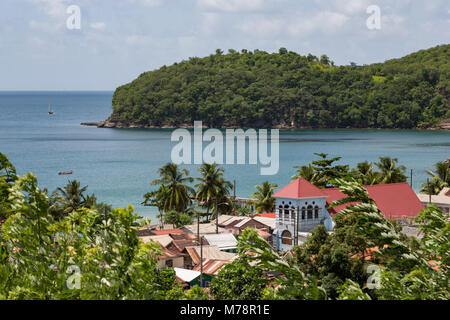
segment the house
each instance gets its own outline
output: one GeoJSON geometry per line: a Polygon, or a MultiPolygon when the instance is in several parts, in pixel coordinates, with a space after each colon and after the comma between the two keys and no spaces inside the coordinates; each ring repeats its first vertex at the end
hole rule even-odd
{"type": "Polygon", "coordinates": [[[205,261],[204,259],[202,266],[200,266],[200,264],[196,266],[193,270],[198,271],[203,270],[203,273],[208,275],[213,276],[217,275],[222,268],[228,264],[232,262],[233,261],[227,261],[210,259],[206,259],[205,261]]]}
{"type": "Polygon", "coordinates": [[[162,246],[162,245],[158,243],[159,246],[162,250],[162,255],[158,257],[157,267],[159,268],[170,267],[168,268],[174,267],[183,268],[185,263],[184,259],[185,255],[184,254],[177,251],[171,250],[162,246]]]}
{"type": "Polygon", "coordinates": [[[443,188],[441,192],[437,195],[419,194],[417,195],[423,205],[425,206],[431,203],[431,204],[436,205],[440,209],[443,214],[449,214],[450,212],[450,188],[443,188]]]}
{"type": "MultiPolygon", "coordinates": [[[[335,201],[345,198],[347,196],[337,188],[327,189],[320,189],[304,179],[299,178],[277,192],[273,196],[276,201],[276,229],[273,234],[273,238],[274,246],[277,250],[288,251],[292,249],[294,245],[299,244],[299,239],[316,227],[321,224],[325,226],[327,230],[331,231],[334,226],[333,216],[351,204],[342,205],[334,208],[329,208],[330,204],[335,201]]],[[[389,219],[401,219],[407,217],[415,217],[424,207],[411,188],[407,183],[396,183],[391,184],[364,186],[371,198],[374,199],[381,212],[389,219]]]]}
{"type": "Polygon", "coordinates": [[[164,247],[167,247],[173,241],[172,237],[169,236],[171,235],[161,235],[157,236],[144,236],[139,238],[145,243],[147,243],[150,241],[154,241],[160,244],[164,247]]]}
{"type": "Polygon", "coordinates": [[[204,262],[204,259],[209,260],[231,261],[237,258],[237,254],[225,252],[221,251],[217,246],[206,246],[186,247],[184,251],[190,258],[192,262],[192,267],[199,265],[202,257],[204,262]]]}
{"type": "MultiPolygon", "coordinates": [[[[183,231],[189,234],[197,234],[199,227],[199,231],[200,235],[213,234],[217,233],[216,232],[216,223],[209,222],[211,223],[208,223],[202,224],[198,225],[198,224],[187,225],[180,228],[183,231]]],[[[227,231],[223,228],[219,226],[218,231],[218,233],[223,233],[227,231]]]]}
{"type": "Polygon", "coordinates": [[[222,251],[226,252],[235,253],[237,248],[237,243],[238,243],[235,237],[232,233],[222,233],[220,234],[208,234],[204,235],[204,239],[205,239],[208,245],[216,246],[222,251]]]}
{"type": "Polygon", "coordinates": [[[220,227],[224,228],[226,231],[235,234],[239,234],[245,229],[248,227],[252,227],[258,229],[271,233],[272,231],[270,227],[257,220],[253,218],[247,217],[234,217],[232,218],[227,220],[221,224],[220,223],[220,227]]]}
{"type": "Polygon", "coordinates": [[[211,280],[212,282],[213,275],[204,272],[202,273],[198,270],[191,270],[180,268],[174,268],[178,281],[181,282],[184,288],[187,289],[196,285],[201,287],[208,288],[211,286],[211,280]]]}
{"type": "Polygon", "coordinates": [[[178,228],[179,229],[171,229],[155,230],[151,230],[152,235],[163,235],[180,234],[186,234],[186,232],[178,228]]]}

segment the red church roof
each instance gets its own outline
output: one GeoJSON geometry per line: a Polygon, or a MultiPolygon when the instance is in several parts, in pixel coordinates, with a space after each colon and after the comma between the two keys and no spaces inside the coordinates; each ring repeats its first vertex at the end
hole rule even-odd
{"type": "MultiPolygon", "coordinates": [[[[403,217],[416,217],[420,211],[424,209],[424,207],[408,183],[396,183],[392,184],[387,184],[364,186],[370,196],[376,203],[381,212],[389,219],[400,219],[403,217]]],[[[328,205],[337,200],[344,198],[346,196],[338,189],[335,188],[331,189],[323,189],[322,192],[328,196],[326,201],[328,205]]],[[[342,205],[328,210],[331,215],[334,215],[342,210],[350,204],[342,205]]]]}
{"type": "Polygon", "coordinates": [[[302,178],[299,178],[277,192],[272,197],[291,198],[295,198],[293,199],[301,198],[322,197],[326,197],[322,190],[312,184],[308,181],[302,178]]]}
{"type": "MultiPolygon", "coordinates": [[[[420,211],[425,208],[407,182],[399,183],[363,186],[368,192],[370,197],[375,200],[378,207],[388,219],[400,219],[403,217],[416,217],[420,211]]],[[[299,199],[297,198],[326,197],[326,201],[328,205],[337,200],[344,198],[345,196],[338,188],[324,189],[320,189],[303,178],[299,178],[277,192],[272,197],[299,199]]],[[[344,209],[350,204],[336,207],[328,210],[332,216],[344,209]]]]}

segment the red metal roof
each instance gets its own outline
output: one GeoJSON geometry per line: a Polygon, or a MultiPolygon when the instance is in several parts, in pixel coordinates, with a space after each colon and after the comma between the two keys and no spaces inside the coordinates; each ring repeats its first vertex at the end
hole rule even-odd
{"type": "Polygon", "coordinates": [[[259,217],[270,218],[274,218],[275,220],[276,216],[276,213],[258,213],[260,214],[256,214],[256,215],[252,217],[259,217]]]}
{"type": "Polygon", "coordinates": [[[255,230],[264,238],[267,238],[271,236],[271,234],[262,230],[258,229],[255,230]]]}
{"type": "MultiPolygon", "coordinates": [[[[423,205],[409,185],[410,184],[406,183],[382,184],[378,185],[364,186],[370,196],[376,203],[381,212],[389,219],[400,219],[403,217],[416,217],[420,211],[424,209],[423,205]]],[[[332,188],[334,189],[323,189],[322,192],[328,196],[326,200],[328,205],[335,201],[347,197],[338,189],[332,188]]],[[[331,215],[334,215],[342,210],[350,204],[342,205],[328,210],[331,215]]]]}
{"type": "Polygon", "coordinates": [[[291,198],[302,198],[319,197],[323,197],[327,196],[322,192],[322,190],[312,184],[308,181],[302,178],[299,178],[280,190],[275,193],[272,197],[291,198]]]}
{"type": "Polygon", "coordinates": [[[151,232],[155,235],[162,235],[179,234],[185,234],[187,233],[180,229],[168,229],[166,230],[152,230],[151,232]]]}

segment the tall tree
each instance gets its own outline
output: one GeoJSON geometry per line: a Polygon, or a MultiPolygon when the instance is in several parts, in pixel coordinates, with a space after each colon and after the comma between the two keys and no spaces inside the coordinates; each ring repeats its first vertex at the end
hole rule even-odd
{"type": "MultiPolygon", "coordinates": [[[[159,185],[160,187],[156,193],[146,194],[149,196],[154,196],[154,200],[157,200],[159,208],[165,212],[173,210],[181,213],[185,211],[192,202],[191,196],[195,190],[186,183],[191,183],[195,180],[189,176],[189,171],[185,169],[180,170],[177,164],[169,163],[158,170],[158,172],[161,178],[157,179],[152,182],[152,185],[159,185]]],[[[146,198],[148,202],[149,197],[146,198]]]]}
{"type": "Polygon", "coordinates": [[[218,208],[221,203],[226,203],[226,199],[232,188],[232,183],[223,178],[224,169],[215,164],[209,164],[205,163],[198,169],[201,175],[202,176],[196,179],[200,182],[195,185],[196,191],[196,200],[208,210],[206,214],[208,218],[211,208],[215,207],[216,215],[219,213],[218,208]]]}
{"type": "Polygon", "coordinates": [[[279,186],[276,184],[271,184],[267,181],[264,181],[262,185],[257,185],[253,186],[258,190],[252,194],[251,198],[255,199],[254,203],[257,213],[268,213],[273,212],[275,204],[275,198],[272,197],[274,190],[279,186]]]}
{"type": "Polygon", "coordinates": [[[443,161],[437,162],[434,166],[435,168],[434,172],[426,169],[427,174],[431,175],[431,181],[425,182],[422,186],[421,192],[428,194],[436,195],[444,188],[450,186],[450,161],[443,161]]]}
{"type": "Polygon", "coordinates": [[[379,161],[376,165],[380,171],[380,183],[383,184],[405,182],[407,178],[405,174],[406,168],[404,165],[397,166],[398,158],[380,157],[379,161]]]}
{"type": "Polygon", "coordinates": [[[80,181],[73,180],[68,182],[68,184],[62,188],[58,187],[53,193],[51,197],[51,206],[50,210],[57,219],[59,219],[68,214],[75,211],[80,208],[86,207],[86,197],[84,193],[87,190],[88,186],[81,187],[80,181]]]}

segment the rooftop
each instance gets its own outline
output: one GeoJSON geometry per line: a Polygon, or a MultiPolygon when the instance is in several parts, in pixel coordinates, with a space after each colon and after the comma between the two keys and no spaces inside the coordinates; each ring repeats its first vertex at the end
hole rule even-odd
{"type": "Polygon", "coordinates": [[[175,273],[178,278],[185,282],[190,282],[199,277],[201,273],[198,271],[191,270],[180,268],[174,268],[175,273]]]}
{"type": "Polygon", "coordinates": [[[291,183],[275,193],[272,197],[285,198],[291,198],[295,199],[302,198],[325,197],[327,196],[323,194],[322,190],[315,186],[305,179],[299,178],[292,182],[291,183]]]}
{"type": "Polygon", "coordinates": [[[221,234],[208,234],[204,236],[209,245],[217,246],[221,249],[232,249],[237,247],[237,241],[235,237],[232,233],[223,233],[221,234]]]}
{"type": "MultiPolygon", "coordinates": [[[[403,183],[398,183],[364,186],[370,196],[376,203],[380,211],[389,219],[400,219],[404,217],[416,217],[420,211],[424,209],[423,205],[407,182],[403,183]]],[[[347,196],[336,188],[322,190],[327,197],[326,201],[328,205],[337,200],[343,199],[347,196]]],[[[351,204],[346,204],[328,210],[333,216],[351,204]]]]}

